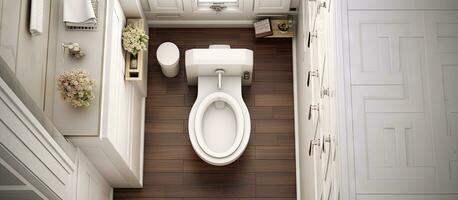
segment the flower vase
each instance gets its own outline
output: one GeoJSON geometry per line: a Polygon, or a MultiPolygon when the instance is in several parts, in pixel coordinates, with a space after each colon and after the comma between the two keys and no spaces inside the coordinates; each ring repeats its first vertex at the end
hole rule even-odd
{"type": "Polygon", "coordinates": [[[130,67],[132,69],[137,69],[138,67],[138,59],[137,55],[135,55],[131,54],[131,58],[130,67]]]}

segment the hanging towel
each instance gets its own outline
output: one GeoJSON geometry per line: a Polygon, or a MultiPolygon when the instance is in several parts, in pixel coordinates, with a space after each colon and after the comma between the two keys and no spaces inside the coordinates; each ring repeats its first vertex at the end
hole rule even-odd
{"type": "Polygon", "coordinates": [[[30,12],[30,19],[29,30],[32,35],[32,36],[36,36],[42,34],[43,30],[43,14],[44,4],[43,0],[33,0],[31,1],[30,12]]]}
{"type": "Polygon", "coordinates": [[[94,9],[92,0],[64,0],[63,3],[64,3],[63,12],[63,19],[66,25],[66,26],[89,27],[95,27],[97,24],[97,20],[94,9]]]}

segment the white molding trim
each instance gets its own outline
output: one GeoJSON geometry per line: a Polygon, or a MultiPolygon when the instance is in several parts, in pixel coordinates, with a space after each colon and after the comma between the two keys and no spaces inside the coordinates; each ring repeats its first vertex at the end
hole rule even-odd
{"type": "Polygon", "coordinates": [[[352,112],[351,86],[350,79],[349,36],[347,0],[335,1],[336,11],[336,32],[342,34],[336,34],[336,63],[342,66],[337,68],[336,73],[337,83],[342,83],[335,86],[338,87],[337,92],[336,91],[338,112],[337,114],[339,135],[338,146],[340,151],[341,161],[340,159],[341,195],[343,200],[352,200],[357,198],[356,193],[356,182],[354,162],[353,141],[352,112]]]}
{"type": "Polygon", "coordinates": [[[125,15],[127,16],[125,17],[136,18],[145,18],[145,16],[140,0],[119,0],[120,5],[121,5],[125,15]]]}
{"type": "Polygon", "coordinates": [[[76,168],[72,160],[56,142],[47,131],[4,81],[0,78],[0,121],[3,127],[0,139],[0,157],[16,170],[23,177],[48,198],[53,199],[65,199],[68,195],[68,188],[70,177],[74,172],[76,168]]]}
{"type": "Polygon", "coordinates": [[[42,144],[50,148],[48,151],[58,160],[63,164],[62,166],[68,171],[75,171],[75,166],[73,162],[70,158],[64,151],[49,134],[46,130],[22,102],[14,93],[0,77],[0,94],[2,94],[3,100],[14,113],[23,123],[29,125],[29,129],[42,144]]]}
{"type": "Polygon", "coordinates": [[[0,157],[0,165],[2,165],[4,167],[17,178],[25,185],[13,185],[15,186],[9,185],[4,185],[0,186],[0,194],[2,190],[6,190],[11,191],[11,190],[22,191],[33,191],[35,194],[44,199],[47,197],[43,194],[28,181],[13,167],[11,166],[4,160],[0,157]]]}
{"type": "Polygon", "coordinates": [[[300,154],[299,133],[299,121],[298,94],[297,61],[297,57],[296,36],[294,36],[292,40],[292,48],[293,56],[292,54],[293,62],[293,90],[294,96],[293,94],[294,100],[294,119],[295,151],[296,173],[296,195],[297,199],[301,198],[301,181],[300,154]]]}
{"type": "Polygon", "coordinates": [[[147,22],[150,27],[165,28],[252,28],[253,26],[254,20],[148,20],[147,22]]]}

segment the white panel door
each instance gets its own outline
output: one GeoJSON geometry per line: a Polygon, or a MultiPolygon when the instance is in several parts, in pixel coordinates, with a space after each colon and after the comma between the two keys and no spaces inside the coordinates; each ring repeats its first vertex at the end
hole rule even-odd
{"type": "Polygon", "coordinates": [[[148,0],[151,10],[154,13],[182,13],[183,11],[183,1],[181,0],[148,0]]]}
{"type": "Polygon", "coordinates": [[[458,93],[456,89],[458,77],[458,13],[448,12],[352,11],[349,12],[350,66],[351,76],[353,136],[356,180],[356,193],[379,193],[403,194],[410,193],[420,194],[425,193],[458,193],[458,130],[456,126],[458,119],[458,93]]]}
{"type": "Polygon", "coordinates": [[[348,0],[349,9],[458,9],[458,0],[348,0]]]}
{"type": "Polygon", "coordinates": [[[290,7],[290,0],[255,0],[254,3],[254,8],[253,8],[255,13],[275,13],[288,12],[290,7]]]}

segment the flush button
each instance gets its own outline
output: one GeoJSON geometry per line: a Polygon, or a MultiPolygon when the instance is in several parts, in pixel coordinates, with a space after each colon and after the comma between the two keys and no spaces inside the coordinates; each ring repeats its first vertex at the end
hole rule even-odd
{"type": "Polygon", "coordinates": [[[245,80],[249,80],[250,78],[250,72],[246,71],[245,73],[244,71],[243,78],[245,80]]]}

